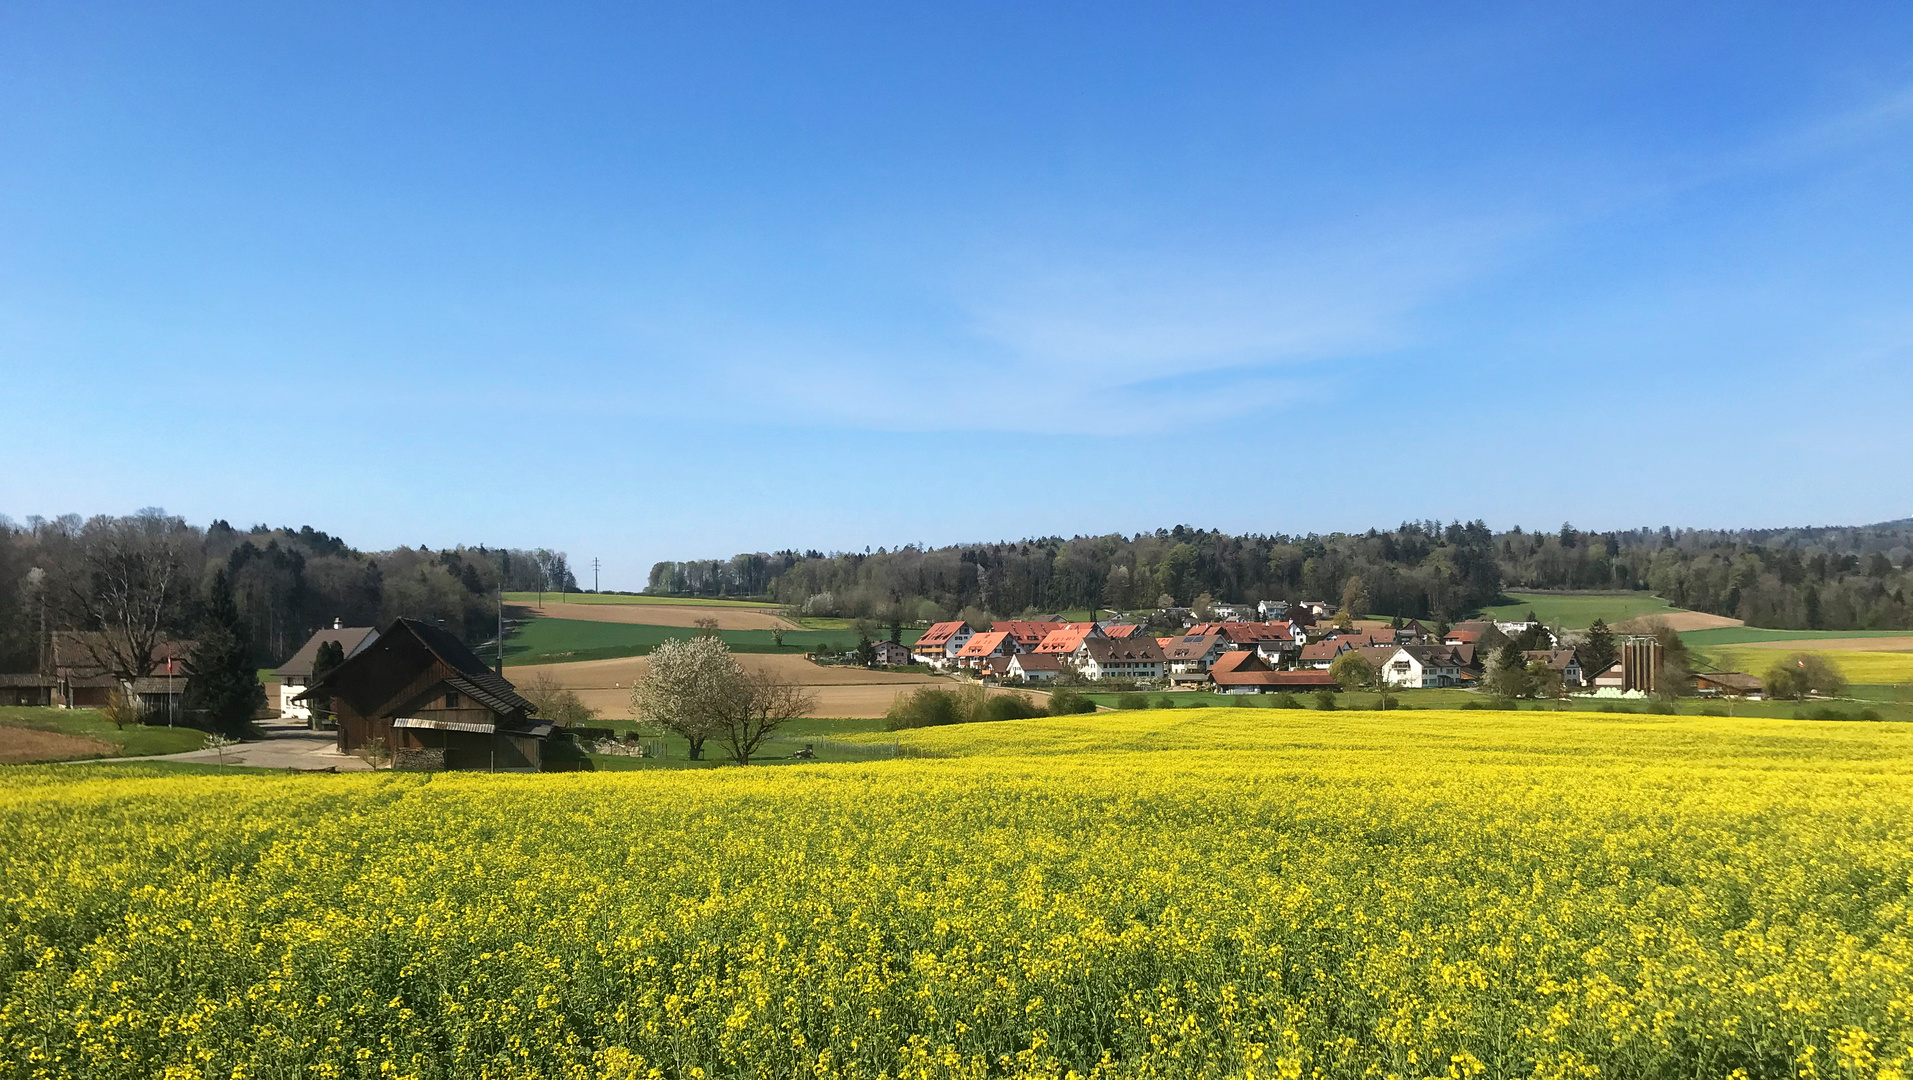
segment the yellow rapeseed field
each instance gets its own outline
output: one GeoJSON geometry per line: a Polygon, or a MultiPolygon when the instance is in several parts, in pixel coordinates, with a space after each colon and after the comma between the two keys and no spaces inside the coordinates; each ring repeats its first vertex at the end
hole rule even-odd
{"type": "MultiPolygon", "coordinates": [[[[1817,650],[1805,648],[1799,651],[1821,656],[1840,670],[1850,683],[1858,685],[1889,685],[1913,682],[1913,652],[1841,650],[1817,650]]],[[[1794,653],[1775,649],[1722,649],[1717,652],[1725,667],[1762,677],[1773,664],[1783,662],[1794,653]]]]}
{"type": "Polygon", "coordinates": [[[1102,715],[911,731],[906,746],[928,756],[865,764],[591,775],[143,776],[130,767],[19,767],[0,772],[0,1077],[1598,1077],[1905,1077],[1913,1047],[1913,726],[1611,715],[1402,712],[1379,714],[1217,709],[1102,715]]]}

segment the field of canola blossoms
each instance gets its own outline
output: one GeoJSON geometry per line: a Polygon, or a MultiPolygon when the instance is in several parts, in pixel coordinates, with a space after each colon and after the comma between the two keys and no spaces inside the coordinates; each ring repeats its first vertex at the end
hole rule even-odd
{"type": "Polygon", "coordinates": [[[1908,726],[1665,717],[1431,712],[1368,714],[1214,709],[1047,719],[906,733],[927,758],[847,765],[594,775],[142,776],[136,767],[21,767],[0,772],[0,1074],[9,1077],[743,1077],[1220,1076],[1903,1077],[1913,1028],[1913,733],[1908,726]]]}

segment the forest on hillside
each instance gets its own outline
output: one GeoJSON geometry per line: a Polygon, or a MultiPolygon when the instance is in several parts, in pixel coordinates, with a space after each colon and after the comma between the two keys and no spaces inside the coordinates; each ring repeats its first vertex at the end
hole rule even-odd
{"type": "Polygon", "coordinates": [[[1913,626],[1906,593],[1913,584],[1913,519],[1869,526],[1758,530],[1649,529],[1587,533],[1565,524],[1555,531],[1493,533],[1483,522],[1408,522],[1392,530],[1300,536],[1225,533],[1182,526],[1129,536],[1047,537],[1019,541],[829,554],[817,551],[738,554],[730,559],[656,563],[647,592],[695,596],[767,596],[809,614],[859,617],[881,622],[1009,616],[1095,607],[1128,610],[1192,604],[1201,598],[1238,603],[1268,599],[1354,601],[1366,615],[1456,619],[1492,602],[1505,589],[1647,590],[1681,607],[1744,619],[1751,625],[1795,629],[1905,629],[1913,626]]]}
{"type": "Polygon", "coordinates": [[[129,599],[173,636],[190,637],[216,574],[225,574],[260,666],[281,663],[317,629],[341,618],[346,625],[374,625],[402,615],[440,624],[472,643],[495,635],[498,589],[578,588],[562,552],[460,546],[435,552],[424,547],[365,553],[313,527],[237,529],[221,520],[202,529],[157,509],[126,516],[28,518],[20,524],[0,515],[0,672],[36,669],[46,630],[95,628],[109,608],[126,609],[129,599]]]}

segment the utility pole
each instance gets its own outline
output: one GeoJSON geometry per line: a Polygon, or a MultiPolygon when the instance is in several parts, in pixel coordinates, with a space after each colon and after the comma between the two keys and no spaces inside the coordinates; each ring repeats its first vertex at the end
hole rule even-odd
{"type": "Polygon", "coordinates": [[[504,643],[503,592],[501,580],[498,595],[498,604],[497,611],[498,615],[496,649],[496,673],[502,678],[504,667],[504,643]]]}
{"type": "Polygon", "coordinates": [[[593,590],[594,594],[599,593],[599,580],[600,560],[595,556],[592,561],[592,566],[594,577],[594,586],[593,590]]]}

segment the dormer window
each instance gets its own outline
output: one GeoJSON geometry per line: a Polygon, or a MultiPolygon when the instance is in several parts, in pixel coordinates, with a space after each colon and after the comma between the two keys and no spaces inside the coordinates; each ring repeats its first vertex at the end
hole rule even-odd
{"type": "Polygon", "coordinates": [[[448,691],[445,696],[444,704],[444,708],[449,709],[455,709],[459,707],[459,696],[457,692],[453,691],[448,691]]]}

